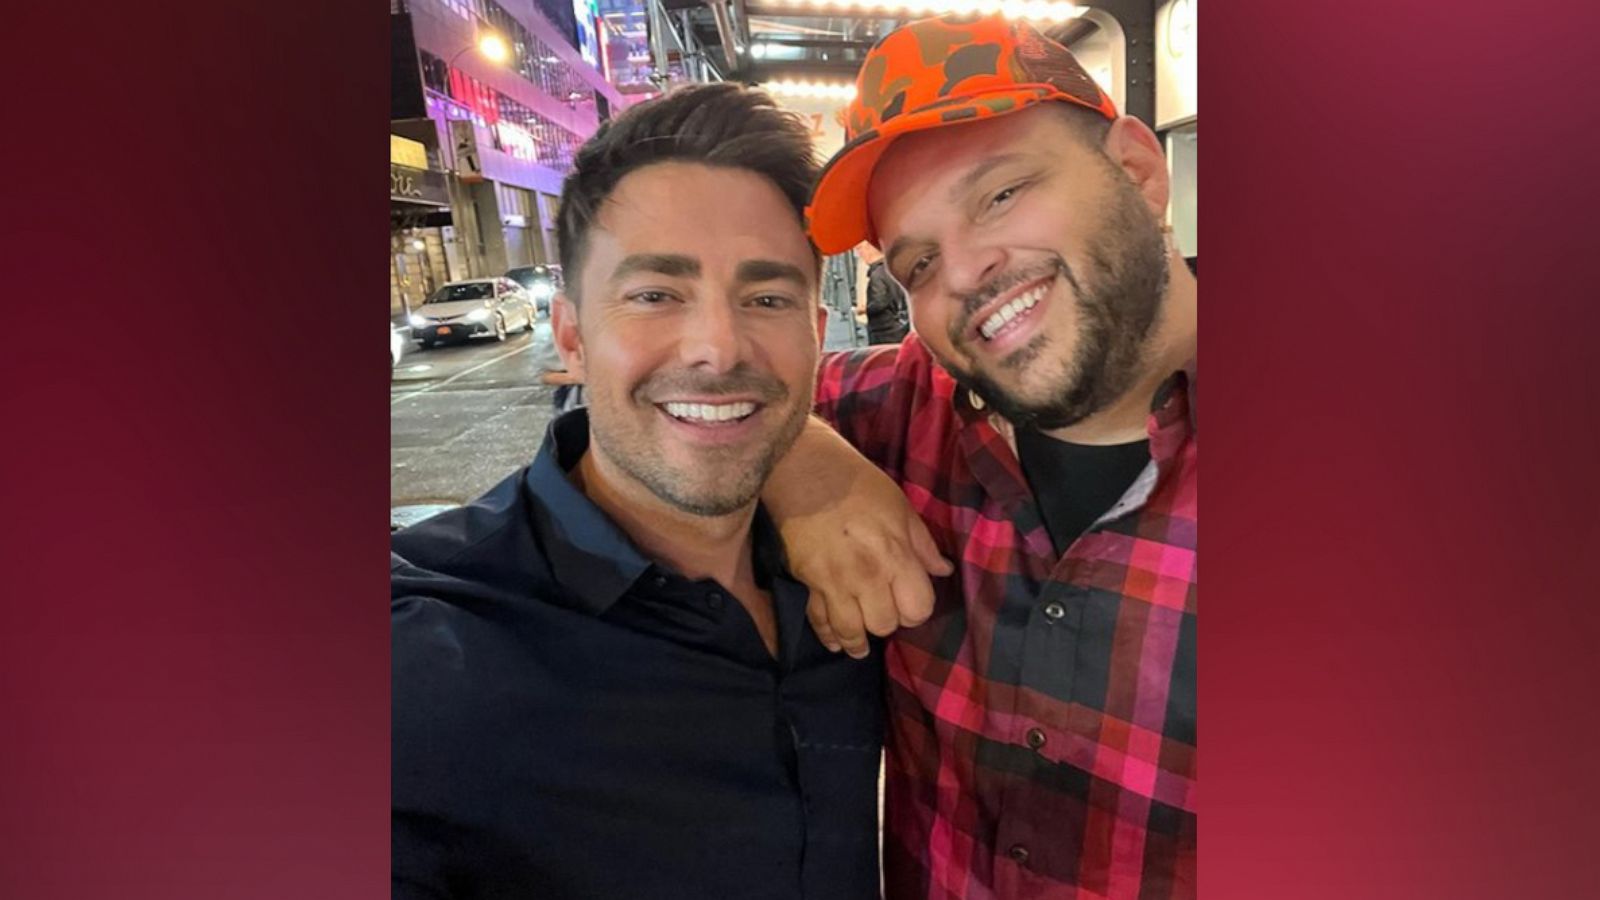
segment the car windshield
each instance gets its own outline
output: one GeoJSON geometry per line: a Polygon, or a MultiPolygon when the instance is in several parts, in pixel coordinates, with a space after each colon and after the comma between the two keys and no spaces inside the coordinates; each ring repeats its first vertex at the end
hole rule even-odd
{"type": "Polygon", "coordinates": [[[437,291],[424,302],[428,304],[475,300],[493,299],[493,283],[479,282],[460,284],[446,285],[437,291]]]}

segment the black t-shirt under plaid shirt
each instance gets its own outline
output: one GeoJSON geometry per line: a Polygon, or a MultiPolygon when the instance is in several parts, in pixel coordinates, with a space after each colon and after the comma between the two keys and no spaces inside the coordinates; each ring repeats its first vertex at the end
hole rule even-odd
{"type": "Polygon", "coordinates": [[[898,632],[887,647],[887,734],[884,863],[887,898],[1138,898],[1168,900],[1195,896],[1197,446],[1194,421],[1195,371],[1176,372],[1156,398],[1148,428],[1150,463],[1109,511],[1058,555],[1018,461],[1008,423],[974,404],[913,336],[900,346],[826,356],[819,383],[817,412],[902,486],[958,572],[935,582],[935,613],[924,625],[898,632]]]}

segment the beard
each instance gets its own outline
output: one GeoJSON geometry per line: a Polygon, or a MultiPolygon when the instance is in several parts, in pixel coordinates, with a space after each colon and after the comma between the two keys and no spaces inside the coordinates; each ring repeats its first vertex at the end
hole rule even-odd
{"type": "MultiPolygon", "coordinates": [[[[620,470],[664,502],[682,512],[705,517],[723,516],[739,511],[756,499],[768,476],[799,435],[809,414],[809,404],[792,401],[796,395],[781,380],[741,365],[722,375],[709,375],[692,371],[657,372],[628,392],[630,408],[619,408],[603,399],[609,396],[603,384],[594,385],[589,398],[589,420],[595,446],[620,470]],[[661,452],[663,440],[651,417],[662,415],[653,399],[685,393],[708,396],[756,396],[762,405],[755,415],[768,416],[789,406],[778,425],[744,445],[697,448],[692,463],[679,462],[661,452]],[[642,425],[636,411],[643,410],[647,417],[642,425]]],[[[814,373],[802,396],[808,401],[814,393],[814,373]]]]}
{"type": "MultiPolygon", "coordinates": [[[[1017,427],[1050,430],[1071,426],[1110,406],[1135,385],[1143,369],[1145,345],[1163,304],[1169,280],[1166,245],[1159,226],[1132,185],[1118,180],[1112,206],[1096,236],[1086,246],[1087,269],[1079,274],[1059,256],[1041,266],[1003,276],[971,295],[962,298],[967,311],[950,337],[956,347],[966,342],[971,315],[1006,289],[1054,272],[1071,288],[1076,304],[1078,327],[1073,355],[1044,400],[1029,400],[1001,386],[991,374],[976,366],[965,372],[941,360],[949,375],[1017,427]]],[[[1046,358],[1053,340],[1046,331],[999,362],[998,367],[1018,374],[1046,358]]]]}

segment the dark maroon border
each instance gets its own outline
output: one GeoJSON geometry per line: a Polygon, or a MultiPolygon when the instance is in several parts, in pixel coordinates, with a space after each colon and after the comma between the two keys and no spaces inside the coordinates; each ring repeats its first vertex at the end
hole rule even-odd
{"type": "MultiPolygon", "coordinates": [[[[1207,309],[1206,622],[1203,631],[1202,895],[1216,899],[1593,897],[1596,663],[1594,359],[1594,163],[1589,34],[1577,2],[1518,13],[1500,4],[1294,3],[1230,0],[1205,5],[1207,309]]],[[[386,10],[374,4],[207,3],[70,10],[72,22],[8,20],[27,87],[10,95],[7,299],[14,334],[0,354],[6,401],[4,554],[11,577],[0,601],[0,894],[34,899],[386,897],[387,649],[384,610],[387,411],[373,295],[383,291],[382,133],[387,106],[386,10]]]]}
{"type": "Polygon", "coordinates": [[[1201,896],[1225,899],[1600,897],[1600,869],[1593,864],[1597,792],[1595,685],[1600,684],[1600,600],[1594,548],[1600,541],[1593,364],[1600,316],[1595,300],[1595,79],[1581,75],[1596,17],[1574,2],[1513,15],[1492,4],[1224,2],[1205,4],[1202,75],[1207,113],[1203,220],[1208,287],[1201,321],[1207,355],[1206,614],[1201,633],[1201,896]]]}
{"type": "Polygon", "coordinates": [[[5,299],[11,335],[5,340],[4,550],[9,578],[0,602],[0,895],[33,900],[98,897],[133,900],[387,897],[388,758],[386,588],[387,411],[382,339],[387,206],[382,180],[388,85],[387,9],[380,3],[182,3],[62,5],[53,20],[36,3],[6,12],[8,66],[5,299]]]}

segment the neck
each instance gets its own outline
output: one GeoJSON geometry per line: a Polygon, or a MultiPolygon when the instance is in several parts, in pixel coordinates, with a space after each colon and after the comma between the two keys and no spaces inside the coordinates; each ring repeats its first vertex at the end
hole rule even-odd
{"type": "Polygon", "coordinates": [[[1151,399],[1167,378],[1197,356],[1197,281],[1180,255],[1175,251],[1168,254],[1169,283],[1160,318],[1148,342],[1144,364],[1133,386],[1108,407],[1073,425],[1044,432],[1057,439],[1079,444],[1104,445],[1135,442],[1146,438],[1151,399]]]}
{"type": "Polygon", "coordinates": [[[713,579],[735,591],[746,582],[754,584],[750,541],[755,502],[725,516],[701,516],[685,512],[660,499],[646,487],[624,473],[600,452],[591,432],[590,447],[569,476],[577,486],[627,534],[645,555],[691,579],[713,579]]]}

